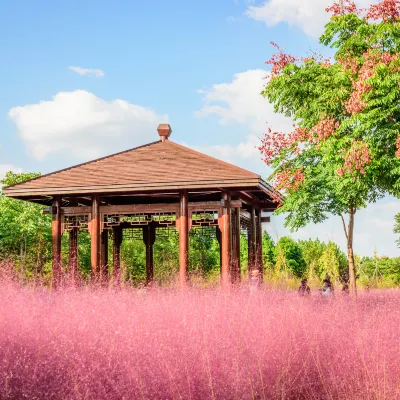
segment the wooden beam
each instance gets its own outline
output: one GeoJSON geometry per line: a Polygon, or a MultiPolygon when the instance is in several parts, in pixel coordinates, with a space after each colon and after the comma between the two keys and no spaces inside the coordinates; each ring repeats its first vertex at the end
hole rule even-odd
{"type": "Polygon", "coordinates": [[[146,248],[146,284],[151,284],[154,279],[154,250],[153,246],[155,242],[156,237],[156,233],[155,224],[152,223],[143,227],[143,240],[145,244],[146,248]]]}
{"type": "Polygon", "coordinates": [[[221,230],[219,226],[216,226],[216,238],[219,244],[219,253],[220,271],[220,275],[222,275],[222,247],[221,243],[222,235],[221,230]]]}
{"type": "Polygon", "coordinates": [[[61,214],[64,215],[71,215],[86,214],[90,214],[92,210],[92,207],[90,206],[76,206],[72,207],[61,207],[61,214]]]}
{"type": "Polygon", "coordinates": [[[100,261],[100,267],[101,275],[103,278],[108,276],[108,230],[103,230],[103,232],[101,232],[101,240],[100,261]]]}
{"type": "Polygon", "coordinates": [[[118,283],[120,279],[120,254],[123,235],[122,237],[122,231],[121,227],[113,227],[113,272],[114,278],[118,283]]]}
{"type": "Polygon", "coordinates": [[[230,282],[230,260],[231,246],[231,242],[230,231],[231,233],[230,224],[230,208],[229,204],[230,198],[229,192],[225,191],[222,194],[222,198],[225,203],[225,207],[223,208],[222,215],[219,220],[220,224],[221,234],[221,257],[222,261],[221,272],[221,282],[224,287],[228,286],[230,282]]]}
{"type": "Polygon", "coordinates": [[[55,196],[53,200],[53,204],[52,211],[53,211],[52,218],[52,273],[53,285],[57,286],[60,281],[61,277],[61,221],[61,196],[55,196]]]}
{"type": "Polygon", "coordinates": [[[232,279],[232,282],[239,282],[241,278],[240,269],[240,208],[235,209],[231,210],[231,214],[232,246],[232,259],[231,263],[232,271],[231,275],[232,279]]]}
{"type": "Polygon", "coordinates": [[[13,187],[4,189],[4,194],[11,197],[15,196],[52,195],[73,195],[113,193],[117,194],[120,192],[143,193],[147,191],[179,190],[202,189],[210,190],[221,187],[234,189],[239,188],[257,188],[261,178],[250,178],[248,179],[230,179],[195,181],[165,182],[159,183],[158,182],[119,184],[92,185],[86,186],[62,186],[55,188],[42,188],[28,189],[13,187]]]}
{"type": "Polygon", "coordinates": [[[256,252],[257,266],[260,272],[260,278],[262,281],[263,277],[264,268],[263,261],[263,257],[262,236],[263,235],[262,228],[262,214],[261,209],[258,209],[256,213],[257,221],[257,237],[256,252]]]}
{"type": "Polygon", "coordinates": [[[179,274],[181,287],[186,286],[188,279],[188,255],[189,235],[188,212],[188,192],[185,190],[180,193],[180,213],[178,227],[179,225],[179,250],[180,272],[179,274]]]}
{"type": "Polygon", "coordinates": [[[179,203],[172,204],[166,203],[161,203],[159,204],[140,204],[124,205],[120,205],[100,206],[100,212],[105,214],[132,213],[145,213],[152,214],[150,213],[169,212],[177,212],[179,209],[179,203]]]}
{"type": "Polygon", "coordinates": [[[254,206],[254,204],[251,208],[250,213],[250,228],[248,234],[248,267],[249,275],[250,277],[251,270],[255,268],[256,262],[256,242],[257,238],[256,221],[256,210],[254,206]]]}
{"type": "MultiPolygon", "coordinates": [[[[134,213],[147,213],[149,214],[163,212],[178,212],[180,207],[179,203],[156,203],[152,204],[143,204],[121,205],[117,205],[99,206],[99,212],[103,214],[134,213]]],[[[211,211],[221,209],[224,205],[223,201],[203,201],[198,202],[192,202],[188,203],[188,209],[193,210],[200,210],[211,211]]],[[[62,215],[90,214],[92,210],[92,206],[80,206],[78,207],[61,207],[61,211],[62,215]]],[[[241,200],[233,200],[230,204],[231,208],[239,208],[243,205],[241,200]]]]}

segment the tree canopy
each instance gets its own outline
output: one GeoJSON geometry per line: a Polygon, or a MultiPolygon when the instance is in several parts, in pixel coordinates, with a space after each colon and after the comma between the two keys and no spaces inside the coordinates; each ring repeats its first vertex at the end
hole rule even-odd
{"type": "Polygon", "coordinates": [[[399,57],[400,35],[400,8],[398,0],[384,0],[366,9],[358,9],[352,1],[343,0],[326,9],[333,14],[320,39],[321,43],[335,50],[333,61],[316,54],[305,57],[297,57],[280,50],[277,44],[272,44],[279,50],[267,62],[271,67],[270,79],[262,93],[274,106],[275,110],[292,118],[295,124],[292,133],[268,131],[263,138],[260,148],[265,162],[274,168],[272,178],[277,189],[284,191],[285,199],[277,213],[287,213],[286,226],[296,230],[310,222],[320,223],[333,214],[341,217],[347,241],[349,270],[351,289],[355,293],[355,273],[353,243],[354,217],[356,211],[388,193],[398,194],[399,183],[400,113],[398,106],[400,98],[400,61],[399,57]],[[344,218],[347,213],[348,223],[344,218]]]}

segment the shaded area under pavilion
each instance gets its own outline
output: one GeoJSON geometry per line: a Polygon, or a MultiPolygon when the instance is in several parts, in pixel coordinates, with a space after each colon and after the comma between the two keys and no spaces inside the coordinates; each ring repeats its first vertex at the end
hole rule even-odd
{"type": "Polygon", "coordinates": [[[108,266],[108,240],[113,239],[113,272],[117,278],[120,273],[121,242],[128,229],[141,230],[146,250],[146,280],[149,284],[153,279],[153,247],[157,233],[166,230],[176,229],[179,236],[179,278],[182,285],[188,281],[188,268],[189,234],[191,230],[215,226],[215,234],[220,245],[221,281],[226,284],[240,280],[240,233],[245,231],[248,238],[248,270],[256,269],[263,273],[262,254],[262,224],[269,221],[269,217],[263,217],[262,213],[276,210],[274,199],[281,196],[258,175],[170,141],[171,128],[167,123],[158,126],[159,140],[155,142],[45,175],[20,184],[4,188],[4,194],[9,197],[51,206],[52,222],[52,261],[53,277],[56,281],[61,275],[61,236],[69,231],[69,273],[76,275],[78,267],[78,235],[80,230],[88,230],[91,238],[91,268],[93,278],[100,279],[109,275],[108,266]]]}

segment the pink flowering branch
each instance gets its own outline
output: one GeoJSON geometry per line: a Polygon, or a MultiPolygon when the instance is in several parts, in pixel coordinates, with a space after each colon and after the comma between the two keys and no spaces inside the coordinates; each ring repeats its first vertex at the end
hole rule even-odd
{"type": "Polygon", "coordinates": [[[303,168],[294,168],[288,167],[279,172],[275,175],[273,185],[276,190],[294,191],[298,190],[301,184],[305,180],[305,176],[303,172],[303,168]]]}
{"type": "Polygon", "coordinates": [[[400,158],[400,133],[399,135],[396,142],[396,154],[395,152],[396,157],[400,158]]]}
{"type": "Polygon", "coordinates": [[[376,4],[372,4],[369,8],[366,15],[367,19],[376,20],[381,20],[386,22],[389,21],[397,21],[400,17],[400,0],[383,0],[376,4]]]}
{"type": "Polygon", "coordinates": [[[354,91],[352,92],[348,101],[345,105],[346,111],[350,114],[354,114],[362,112],[366,106],[366,104],[363,100],[363,96],[371,90],[371,87],[365,82],[373,76],[378,65],[382,64],[388,66],[393,60],[398,59],[398,55],[385,52],[381,53],[370,49],[362,56],[363,60],[363,64],[359,67],[357,60],[351,58],[346,60],[338,60],[344,67],[346,71],[350,71],[356,77],[352,78],[354,91]]]}
{"type": "Polygon", "coordinates": [[[400,0],[383,0],[375,4],[371,4],[368,8],[365,9],[357,7],[354,1],[348,0],[340,0],[333,3],[332,6],[325,8],[326,12],[332,13],[334,17],[335,16],[342,16],[352,14],[359,15],[363,14],[366,20],[372,20],[376,21],[381,20],[385,22],[390,21],[397,21],[400,17],[400,0]]]}
{"type": "Polygon", "coordinates": [[[279,47],[276,43],[272,42],[270,42],[272,46],[273,46],[279,51],[276,53],[272,54],[271,58],[264,63],[271,66],[271,78],[270,76],[271,81],[275,77],[280,75],[282,70],[286,67],[286,65],[296,62],[297,60],[295,57],[290,54],[287,54],[281,49],[279,47]]]}
{"type": "Polygon", "coordinates": [[[326,8],[325,11],[328,12],[333,13],[334,16],[342,16],[348,14],[359,14],[361,11],[361,9],[358,9],[356,5],[353,1],[345,0],[340,0],[336,2],[331,6],[326,8]]]}
{"type": "Polygon", "coordinates": [[[343,156],[344,162],[344,167],[338,168],[337,172],[340,177],[344,177],[345,174],[351,175],[355,175],[358,173],[365,175],[365,169],[367,165],[371,162],[373,157],[370,153],[367,143],[361,140],[354,140],[348,152],[343,156]]]}

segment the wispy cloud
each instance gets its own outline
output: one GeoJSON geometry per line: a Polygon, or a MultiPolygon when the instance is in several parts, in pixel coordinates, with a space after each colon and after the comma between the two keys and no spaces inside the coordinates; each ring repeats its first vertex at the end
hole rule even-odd
{"type": "Polygon", "coordinates": [[[74,156],[85,160],[114,152],[157,139],[156,127],[160,121],[168,121],[168,116],[157,114],[154,110],[119,99],[108,101],[84,90],[78,90],[70,92],[58,92],[52,99],[15,107],[9,110],[8,115],[11,120],[16,126],[18,133],[32,155],[38,160],[54,154],[66,154],[70,157],[74,156]]]}
{"type": "Polygon", "coordinates": [[[84,68],[77,66],[69,66],[68,69],[73,71],[79,74],[79,75],[86,76],[101,78],[105,76],[104,72],[100,69],[96,69],[84,68]]]}
{"type": "MultiPolygon", "coordinates": [[[[317,38],[322,34],[325,25],[332,14],[325,12],[325,8],[332,4],[334,0],[266,0],[262,5],[252,5],[248,3],[249,6],[245,13],[249,17],[255,20],[263,22],[269,26],[274,26],[282,22],[286,23],[291,26],[295,26],[301,29],[309,36],[317,38]]],[[[356,0],[356,4],[360,7],[364,7],[374,2],[371,0],[356,0]]]]}

